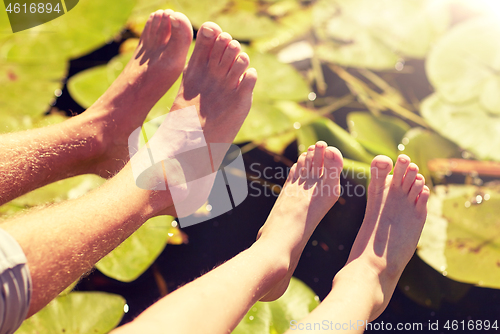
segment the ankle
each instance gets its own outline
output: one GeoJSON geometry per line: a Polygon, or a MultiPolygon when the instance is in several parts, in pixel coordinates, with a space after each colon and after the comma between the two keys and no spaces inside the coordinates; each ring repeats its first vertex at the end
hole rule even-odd
{"type": "Polygon", "coordinates": [[[266,261],[266,265],[268,265],[270,269],[273,274],[273,278],[272,278],[275,283],[279,282],[285,279],[288,273],[291,263],[291,257],[290,252],[284,251],[282,247],[279,246],[279,243],[273,242],[273,240],[265,238],[259,238],[251,247],[250,249],[254,250],[263,257],[266,261]]]}

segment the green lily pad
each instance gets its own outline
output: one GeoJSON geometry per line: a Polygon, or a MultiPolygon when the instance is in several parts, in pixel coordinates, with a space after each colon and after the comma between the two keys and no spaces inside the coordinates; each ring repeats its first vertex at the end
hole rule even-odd
{"type": "Polygon", "coordinates": [[[0,91],[0,110],[2,110],[2,115],[7,115],[12,117],[14,123],[22,124],[24,117],[41,116],[50,109],[50,105],[56,98],[55,94],[56,90],[62,89],[63,84],[63,80],[67,73],[67,63],[64,61],[50,61],[42,56],[34,62],[8,60],[0,55],[0,85],[2,88],[0,91]]]}
{"type": "Polygon", "coordinates": [[[3,50],[9,59],[24,60],[41,59],[39,58],[65,61],[71,58],[78,58],[97,48],[115,37],[124,27],[135,4],[135,0],[110,0],[105,2],[101,1],[81,1],[75,8],[58,18],[46,23],[21,33],[14,34],[6,43],[3,50]]]}
{"type": "Polygon", "coordinates": [[[10,202],[0,206],[0,215],[3,218],[9,217],[19,211],[30,208],[35,206],[42,205],[49,203],[57,203],[69,199],[75,199],[96,188],[105,182],[104,178],[94,175],[83,175],[65,179],[42,187],[15,199],[10,202]]]}
{"type": "Polygon", "coordinates": [[[305,151],[310,145],[314,145],[317,141],[321,140],[325,141],[328,145],[337,147],[342,153],[344,157],[369,164],[371,163],[373,156],[364,149],[362,145],[345,130],[328,118],[322,117],[308,125],[301,127],[298,134],[299,151],[305,151]]]}
{"type": "Polygon", "coordinates": [[[442,100],[437,94],[433,94],[424,100],[421,106],[421,111],[422,115],[433,129],[444,137],[448,139],[474,154],[480,159],[500,161],[500,133],[500,118],[486,111],[477,101],[464,104],[450,104],[442,100]]]}
{"type": "Polygon", "coordinates": [[[39,312],[30,318],[24,321],[22,325],[15,333],[20,334],[57,333],[104,334],[109,332],[118,325],[123,315],[124,311],[125,300],[120,296],[112,294],[96,292],[74,292],[67,295],[58,297],[55,299],[39,312]]]}
{"type": "Polygon", "coordinates": [[[419,242],[418,255],[428,264],[446,276],[457,281],[496,289],[500,288],[500,222],[498,212],[500,204],[500,186],[496,184],[488,184],[482,187],[464,185],[436,186],[429,200],[428,209],[428,218],[419,242]]]}
{"type": "Polygon", "coordinates": [[[454,28],[439,41],[429,55],[426,65],[426,71],[430,81],[440,95],[448,102],[457,103],[471,102],[475,99],[479,99],[481,106],[487,110],[498,115],[500,111],[500,101],[498,97],[498,91],[500,76],[500,47],[495,43],[490,42],[500,38],[500,25],[497,20],[480,18],[462,23],[454,28]]]}
{"type": "Polygon", "coordinates": [[[326,61],[354,67],[363,67],[375,69],[392,69],[400,57],[424,58],[435,40],[446,31],[450,20],[448,11],[443,8],[443,2],[414,0],[407,1],[387,0],[376,1],[364,0],[341,0],[333,2],[325,0],[315,7],[314,18],[316,25],[316,31],[322,42],[316,49],[318,57],[326,61]]]}
{"type": "Polygon", "coordinates": [[[149,268],[166,246],[173,217],[167,216],[159,216],[150,219],[145,223],[134,233],[120,245],[97,263],[95,267],[104,274],[110,277],[123,282],[130,282],[136,279],[145,271],[149,268]]]}
{"type": "Polygon", "coordinates": [[[250,56],[250,67],[254,67],[257,71],[258,75],[258,79],[254,91],[254,95],[255,99],[266,100],[279,100],[302,101],[306,101],[311,90],[306,81],[294,67],[288,64],[281,63],[276,56],[269,53],[262,53],[253,48],[242,48],[250,56]]]}
{"type": "Polygon", "coordinates": [[[439,158],[444,159],[461,157],[460,148],[452,142],[438,134],[421,128],[413,128],[404,135],[402,140],[402,144],[404,147],[400,152],[409,156],[411,160],[419,166],[419,172],[424,176],[427,181],[430,181],[432,176],[433,176],[440,180],[443,175],[432,175],[428,168],[428,163],[430,160],[439,158]]]}
{"type": "Polygon", "coordinates": [[[282,297],[272,302],[257,302],[249,311],[237,327],[233,330],[232,334],[252,334],[256,333],[263,334],[280,334],[286,332],[290,327],[290,323],[294,320],[297,322],[309,314],[313,309],[319,305],[319,299],[309,287],[299,280],[292,277],[288,288],[282,297]]]}
{"type": "Polygon", "coordinates": [[[406,132],[410,129],[409,125],[403,121],[393,116],[382,115],[376,116],[372,114],[364,112],[350,112],[347,117],[347,121],[350,133],[357,141],[371,153],[375,155],[383,154],[388,156],[395,161],[398,154],[398,145],[406,132]]]}

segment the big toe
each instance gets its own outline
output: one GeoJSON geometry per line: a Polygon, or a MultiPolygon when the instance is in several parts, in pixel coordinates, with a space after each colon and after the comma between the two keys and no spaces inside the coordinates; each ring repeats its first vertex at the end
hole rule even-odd
{"type": "Polygon", "coordinates": [[[221,34],[222,30],[218,25],[212,22],[207,22],[202,25],[198,31],[196,38],[196,42],[195,46],[191,60],[197,64],[207,64],[209,60],[210,53],[218,36],[221,34]]]}
{"type": "Polygon", "coordinates": [[[393,163],[391,159],[387,156],[379,155],[374,158],[371,164],[371,168],[370,169],[371,173],[370,188],[376,192],[384,188],[386,184],[386,180],[388,175],[392,169],[393,163]]]}
{"type": "Polygon", "coordinates": [[[343,167],[343,157],[341,153],[337,148],[329,146],[324,151],[324,164],[323,179],[326,184],[330,184],[332,188],[337,196],[340,194],[339,184],[341,172],[343,167]]]}
{"type": "Polygon", "coordinates": [[[174,12],[169,15],[170,19],[171,29],[171,36],[167,47],[168,49],[177,50],[181,49],[187,53],[190,45],[193,38],[193,31],[192,26],[188,18],[183,14],[179,12],[174,12]]]}

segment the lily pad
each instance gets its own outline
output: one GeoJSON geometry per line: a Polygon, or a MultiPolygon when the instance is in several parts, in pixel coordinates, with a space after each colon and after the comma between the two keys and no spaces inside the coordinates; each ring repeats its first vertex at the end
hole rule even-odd
{"type": "Polygon", "coordinates": [[[159,216],[150,219],[145,223],[134,233],[120,245],[97,263],[95,267],[104,274],[110,277],[123,282],[130,282],[136,279],[145,271],[149,268],[166,246],[173,218],[169,216],[159,216]]]}
{"type": "Polygon", "coordinates": [[[69,178],[44,186],[13,200],[10,202],[0,207],[0,215],[3,218],[10,216],[21,210],[28,209],[32,207],[49,203],[57,203],[69,199],[75,199],[96,188],[105,182],[104,178],[94,175],[83,175],[69,178]]]}
{"type": "Polygon", "coordinates": [[[496,289],[500,288],[500,219],[498,213],[498,209],[500,205],[500,185],[493,183],[481,187],[465,185],[436,186],[430,198],[428,208],[429,214],[418,246],[418,255],[431,266],[446,276],[457,281],[496,289]]]}
{"type": "Polygon", "coordinates": [[[479,99],[481,107],[495,114],[500,114],[500,101],[498,97],[498,91],[500,76],[500,47],[495,43],[490,42],[500,38],[500,25],[497,19],[489,19],[481,18],[462,23],[454,28],[439,41],[429,55],[426,65],[426,71],[430,81],[440,96],[448,102],[455,103],[464,103],[479,99]]]}
{"type": "Polygon", "coordinates": [[[341,0],[333,2],[326,0],[314,8],[314,20],[316,24],[316,31],[322,42],[316,50],[318,57],[326,61],[354,67],[365,67],[375,69],[392,69],[400,57],[424,58],[435,40],[447,30],[451,14],[443,7],[444,1],[430,1],[412,0],[408,1],[386,0],[377,1],[363,0],[341,0]]]}
{"type": "Polygon", "coordinates": [[[115,37],[124,27],[135,4],[135,0],[109,0],[105,1],[82,1],[70,11],[54,20],[22,32],[14,34],[6,43],[3,50],[9,59],[21,60],[46,59],[66,61],[72,58],[78,58],[97,48],[115,37]]]}
{"type": "Polygon", "coordinates": [[[426,181],[430,181],[432,176],[441,179],[442,175],[431,175],[427,165],[430,160],[439,158],[444,159],[461,157],[460,148],[455,144],[437,133],[419,128],[413,128],[405,134],[402,140],[403,149],[400,152],[409,156],[411,160],[419,166],[419,172],[425,177],[426,181]]]}
{"type": "Polygon", "coordinates": [[[120,296],[112,294],[97,292],[73,292],[64,296],[60,296],[55,299],[39,312],[30,318],[24,321],[22,325],[15,333],[20,334],[57,333],[104,334],[109,332],[118,325],[123,315],[124,311],[125,300],[120,296]]]}
{"type": "Polygon", "coordinates": [[[424,100],[421,106],[421,111],[422,115],[433,129],[444,137],[452,141],[467,150],[476,155],[478,159],[500,161],[500,133],[500,118],[486,111],[477,101],[464,104],[450,104],[442,100],[437,94],[433,94],[424,100]]]}
{"type": "Polygon", "coordinates": [[[257,302],[248,312],[238,326],[234,329],[233,334],[252,334],[256,333],[263,334],[280,334],[286,332],[290,327],[290,323],[294,320],[297,322],[309,314],[313,309],[319,305],[319,299],[309,287],[299,280],[292,277],[288,288],[282,297],[272,302],[257,302]]]}
{"type": "Polygon", "coordinates": [[[306,126],[301,127],[298,133],[299,151],[305,151],[310,145],[314,145],[319,140],[325,141],[328,145],[337,147],[342,153],[344,157],[369,164],[371,163],[373,156],[364,149],[362,145],[345,130],[328,118],[322,117],[306,126]]]}
{"type": "Polygon", "coordinates": [[[376,116],[372,114],[364,112],[350,112],[347,117],[347,121],[350,133],[357,141],[371,153],[375,155],[381,154],[389,156],[395,161],[398,154],[398,145],[406,132],[410,129],[409,125],[403,121],[393,116],[382,115],[376,116]]]}

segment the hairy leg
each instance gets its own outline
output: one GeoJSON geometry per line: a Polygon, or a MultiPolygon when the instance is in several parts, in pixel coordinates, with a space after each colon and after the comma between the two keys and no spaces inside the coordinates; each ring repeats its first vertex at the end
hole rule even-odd
{"type": "Polygon", "coordinates": [[[128,137],[133,130],[141,125],[150,109],[172,85],[181,73],[185,65],[186,55],[192,39],[192,29],[188,19],[182,14],[167,10],[156,12],[150,16],[134,56],[119,77],[99,100],[85,112],[60,124],[38,129],[0,136],[0,201],[0,205],[39,187],[64,178],[87,173],[95,173],[104,177],[110,177],[123,167],[128,160],[128,137]]]}
{"type": "Polygon", "coordinates": [[[345,324],[342,332],[351,333],[363,333],[367,321],[372,321],[378,317],[387,306],[401,274],[416,248],[427,214],[426,206],[430,191],[425,185],[423,176],[418,173],[418,168],[406,155],[401,155],[397,160],[393,176],[388,175],[392,168],[392,160],[385,156],[376,156],[372,163],[372,177],[368,190],[368,200],[365,218],[356,238],[346,265],[338,272],[333,281],[332,291],[318,307],[307,317],[300,322],[304,327],[309,323],[322,323],[326,320],[331,325],[330,332],[339,332],[333,324],[345,324]]]}
{"type": "Polygon", "coordinates": [[[338,198],[339,175],[342,168],[342,156],[337,149],[328,147],[323,143],[318,143],[307,156],[303,155],[292,169],[274,208],[269,218],[259,233],[259,238],[251,247],[217,268],[170,294],[153,305],[132,322],[114,331],[117,334],[144,332],[153,333],[163,333],[166,328],[175,333],[230,333],[254,303],[270,293],[277,295],[288,282],[306,243],[316,226],[338,198]]]}

